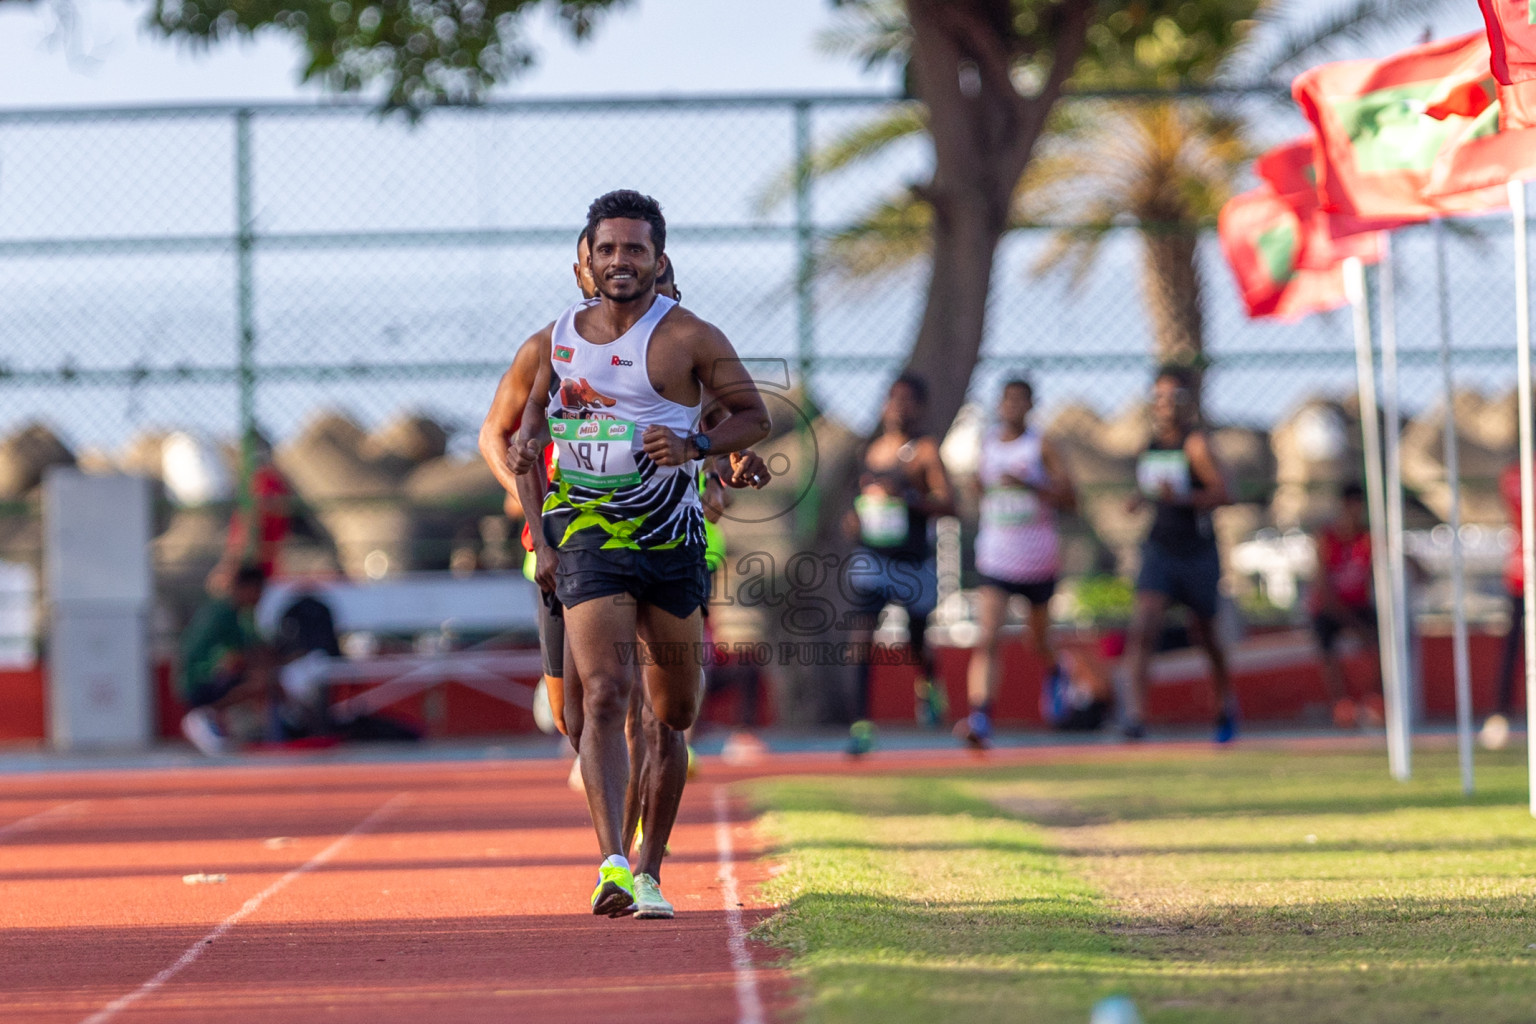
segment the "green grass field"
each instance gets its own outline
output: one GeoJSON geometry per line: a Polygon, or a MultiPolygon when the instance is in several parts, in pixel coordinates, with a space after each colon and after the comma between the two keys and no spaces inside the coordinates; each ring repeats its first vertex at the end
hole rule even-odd
{"type": "Polygon", "coordinates": [[[1523,750],[1479,755],[1478,796],[1462,799],[1453,753],[1419,752],[1411,784],[1387,778],[1384,753],[1298,754],[1238,750],[1139,757],[947,775],[779,779],[753,785],[783,867],[768,891],[785,909],[761,927],[761,937],[788,950],[810,1022],[1085,1022],[1097,998],[1129,994],[1148,1022],[1351,1023],[1536,1021],[1536,823],[1528,814],[1523,750]]]}

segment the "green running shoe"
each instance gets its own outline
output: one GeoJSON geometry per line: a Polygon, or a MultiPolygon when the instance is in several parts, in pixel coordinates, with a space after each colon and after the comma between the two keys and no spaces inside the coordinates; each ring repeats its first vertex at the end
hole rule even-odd
{"type": "Polygon", "coordinates": [[[670,919],[674,917],[674,908],[662,895],[658,880],[645,872],[634,876],[635,900],[634,909],[636,919],[670,919]]]}
{"type": "Polygon", "coordinates": [[[594,915],[617,917],[635,913],[635,881],[629,868],[610,865],[605,862],[600,868],[598,884],[591,898],[592,911],[594,915]]]}
{"type": "Polygon", "coordinates": [[[849,731],[849,740],[846,751],[850,756],[859,757],[869,753],[874,748],[876,730],[874,724],[867,720],[859,720],[852,724],[849,731]]]}
{"type": "Polygon", "coordinates": [[[927,728],[936,729],[943,725],[948,713],[948,704],[947,695],[942,687],[925,678],[918,678],[914,684],[915,708],[917,722],[927,728]]]}

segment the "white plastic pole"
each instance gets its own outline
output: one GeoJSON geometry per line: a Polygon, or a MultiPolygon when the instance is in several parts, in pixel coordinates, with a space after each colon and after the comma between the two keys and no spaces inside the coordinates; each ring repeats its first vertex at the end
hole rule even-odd
{"type": "MultiPolygon", "coordinates": [[[[1392,591],[1387,544],[1384,485],[1374,353],[1364,266],[1358,258],[1348,258],[1344,265],[1346,292],[1352,305],[1356,351],[1359,411],[1365,462],[1365,479],[1373,557],[1372,562],[1378,609],[1378,641],[1385,702],[1389,716],[1402,691],[1400,669],[1397,659],[1395,611],[1390,596],[1392,591]]],[[[1389,769],[1393,777],[1402,777],[1401,752],[1389,730],[1388,739],[1389,769]]]]}
{"type": "Polygon", "coordinates": [[[1522,513],[1521,522],[1525,609],[1525,665],[1528,769],[1531,813],[1536,817],[1536,742],[1531,742],[1536,730],[1536,641],[1536,531],[1536,483],[1533,479],[1533,468],[1530,293],[1526,190],[1524,182],[1511,181],[1508,186],[1513,218],[1516,282],[1517,382],[1522,513]]]}
{"type": "Polygon", "coordinates": [[[1386,704],[1389,750],[1395,744],[1400,753],[1392,777],[1404,782],[1411,777],[1411,726],[1413,695],[1414,663],[1409,646],[1414,624],[1408,605],[1403,540],[1403,509],[1400,452],[1401,421],[1399,407],[1398,349],[1395,328],[1394,262],[1392,258],[1390,233],[1382,232],[1380,266],[1382,377],[1382,407],[1385,423],[1384,457],[1387,543],[1392,588],[1390,594],[1393,610],[1398,686],[1397,701],[1386,704]]]}
{"type": "Polygon", "coordinates": [[[1455,418],[1454,376],[1451,357],[1449,291],[1445,246],[1445,227],[1442,219],[1436,218],[1433,223],[1438,300],[1441,366],[1445,407],[1444,438],[1444,459],[1450,494],[1449,526],[1452,532],[1451,564],[1453,629],[1453,665],[1456,707],[1458,757],[1463,793],[1470,796],[1474,789],[1472,718],[1468,632],[1465,607],[1465,568],[1461,529],[1461,488],[1459,474],[1458,431],[1455,418]]]}

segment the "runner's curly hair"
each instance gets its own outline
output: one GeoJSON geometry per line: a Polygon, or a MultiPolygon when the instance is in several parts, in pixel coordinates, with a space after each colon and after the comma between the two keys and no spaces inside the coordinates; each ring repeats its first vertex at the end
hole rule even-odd
{"type": "Polygon", "coordinates": [[[651,227],[651,235],[658,257],[665,251],[666,223],[659,204],[654,198],[632,190],[615,190],[599,197],[589,207],[587,225],[585,233],[589,247],[595,245],[595,233],[599,224],[606,219],[631,219],[647,221],[651,227]]]}

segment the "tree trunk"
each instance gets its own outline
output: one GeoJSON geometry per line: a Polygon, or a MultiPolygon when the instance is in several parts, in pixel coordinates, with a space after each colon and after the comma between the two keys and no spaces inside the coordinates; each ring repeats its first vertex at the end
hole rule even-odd
{"type": "Polygon", "coordinates": [[[1081,53],[1093,6],[1092,0],[1071,0],[1055,8],[1056,27],[1052,68],[1037,94],[1021,97],[1012,80],[1014,55],[1006,50],[994,27],[1011,19],[1011,4],[1004,0],[906,0],[914,38],[909,72],[917,95],[926,104],[935,157],[934,178],[918,191],[934,210],[931,271],[926,307],[906,369],[927,379],[930,389],[928,429],[942,436],[963,403],[983,340],[987,299],[997,245],[1007,227],[1011,198],[1049,115],[1081,53]]]}
{"type": "MultiPolygon", "coordinates": [[[[1053,65],[1037,93],[1020,96],[1013,79],[1014,54],[998,30],[1012,19],[1011,0],[906,0],[908,16],[914,35],[909,71],[916,95],[926,106],[936,165],[930,182],[914,189],[934,209],[932,259],[925,311],[905,369],[926,379],[930,393],[926,428],[942,438],[963,403],[984,336],[986,307],[997,245],[1007,227],[1012,196],[1054,106],[1083,49],[1095,0],[1069,0],[1054,8],[1053,65]]],[[[814,543],[823,552],[843,549],[842,516],[851,506],[858,471],[846,476],[819,475],[820,506],[814,543]]]]}
{"type": "Polygon", "coordinates": [[[1147,233],[1144,237],[1143,287],[1153,323],[1154,348],[1159,362],[1197,366],[1203,351],[1203,317],[1197,256],[1198,238],[1195,232],[1176,229],[1147,233]]]}
{"type": "MultiPolygon", "coordinates": [[[[1052,65],[1037,93],[1021,97],[1012,80],[1017,42],[1011,37],[1012,0],[905,0],[914,39],[908,71],[917,96],[926,106],[936,162],[931,182],[914,190],[933,207],[932,266],[925,311],[905,369],[924,377],[930,388],[926,429],[942,437],[963,403],[983,339],[987,300],[997,245],[1007,227],[1012,196],[1052,108],[1081,55],[1096,0],[1066,0],[1049,10],[1052,65]]],[[[841,527],[856,492],[859,471],[850,452],[848,463],[818,471],[819,506],[813,548],[820,555],[847,555],[850,544],[841,527]]],[[[825,715],[840,703],[835,696],[850,687],[849,671],[834,665],[813,669],[783,665],[793,700],[817,701],[825,715]]],[[[834,629],[826,640],[847,640],[844,630],[834,629]]]]}
{"type": "Polygon", "coordinates": [[[1152,320],[1154,352],[1159,365],[1175,364],[1192,368],[1198,381],[1204,366],[1202,293],[1198,260],[1198,232],[1192,228],[1171,227],[1144,231],[1142,280],[1145,298],[1152,320]]]}

